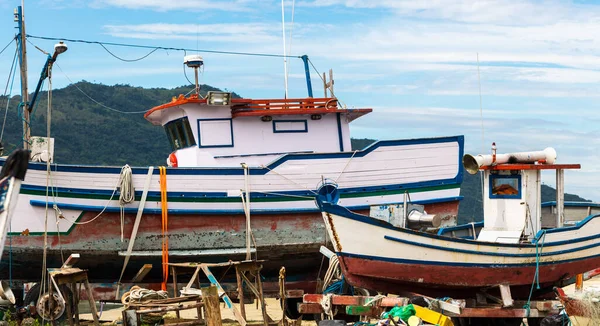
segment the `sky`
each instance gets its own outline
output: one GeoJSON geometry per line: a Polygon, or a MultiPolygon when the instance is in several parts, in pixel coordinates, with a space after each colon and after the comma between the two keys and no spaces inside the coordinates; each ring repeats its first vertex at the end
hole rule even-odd
{"type": "MultiPolygon", "coordinates": [[[[425,1],[381,0],[285,0],[286,49],[291,56],[308,55],[317,70],[321,72],[333,69],[336,95],[348,108],[373,108],[374,112],[353,122],[351,132],[354,138],[392,139],[464,135],[466,153],[489,153],[492,141],[496,143],[499,153],[538,150],[553,146],[558,152],[558,163],[581,163],[582,170],[566,172],[566,191],[600,202],[600,152],[600,3],[596,1],[469,1],[433,0],[425,1]]],[[[209,50],[283,54],[282,1],[258,0],[32,0],[25,3],[27,33],[36,36],[192,49],[185,54],[201,54],[206,62],[200,82],[232,91],[249,98],[282,98],[284,94],[284,63],[282,58],[215,54],[200,51],[209,50]]],[[[138,61],[126,62],[119,60],[98,45],[68,42],[69,50],[58,59],[53,78],[53,87],[58,88],[82,80],[107,84],[127,84],[146,87],[175,87],[188,84],[182,67],[184,52],[159,50],[138,61]]],[[[305,97],[307,93],[302,60],[288,58],[289,97],[305,97]]],[[[7,45],[14,35],[13,9],[22,1],[0,0],[0,46],[7,45]]],[[[28,49],[30,76],[37,76],[46,56],[33,46],[52,53],[54,42],[29,37],[28,49]]],[[[106,46],[114,55],[127,60],[141,58],[152,50],[106,46]]],[[[14,53],[14,46],[0,55],[0,84],[4,85],[14,53]]],[[[311,70],[315,96],[322,96],[322,80],[311,70]]],[[[545,172],[544,183],[555,185],[553,172],[545,172]]],[[[37,79],[28,81],[32,88],[37,79]]]]}

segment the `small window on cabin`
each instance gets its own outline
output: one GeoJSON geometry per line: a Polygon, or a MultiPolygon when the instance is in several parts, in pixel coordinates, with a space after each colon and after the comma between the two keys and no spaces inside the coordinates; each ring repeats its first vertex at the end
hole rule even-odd
{"type": "Polygon", "coordinates": [[[307,120],[273,120],[273,133],[304,133],[308,132],[307,120]]]}
{"type": "Polygon", "coordinates": [[[195,146],[196,144],[187,116],[173,121],[168,122],[164,127],[168,138],[172,148],[174,150],[195,146]]]}
{"type": "Polygon", "coordinates": [[[490,198],[508,198],[521,199],[521,175],[490,175],[490,198]]]}

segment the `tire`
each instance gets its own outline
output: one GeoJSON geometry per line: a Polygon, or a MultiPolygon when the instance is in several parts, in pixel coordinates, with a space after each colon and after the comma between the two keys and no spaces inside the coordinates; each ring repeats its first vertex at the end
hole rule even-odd
{"type": "MultiPolygon", "coordinates": [[[[22,303],[27,306],[32,304],[37,307],[37,305],[40,293],[40,284],[36,283],[26,294],[22,303]]],[[[66,285],[62,285],[59,287],[64,298],[68,297],[66,296],[72,297],[72,292],[66,285]]],[[[58,322],[65,321],[67,317],[66,307],[65,310],[56,320],[58,322]]],[[[36,312],[35,318],[42,320],[44,319],[36,312]]],[[[71,306],[71,311],[74,312],[74,306],[71,306]]],[[[72,305],[72,300],[71,303],[72,305]]]]}

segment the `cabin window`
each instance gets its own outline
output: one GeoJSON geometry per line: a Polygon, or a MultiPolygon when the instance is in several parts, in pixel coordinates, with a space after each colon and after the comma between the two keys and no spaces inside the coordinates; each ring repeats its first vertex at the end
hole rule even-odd
{"type": "Polygon", "coordinates": [[[171,121],[164,125],[165,130],[170,143],[173,150],[176,150],[189,147],[196,145],[196,144],[189,122],[187,116],[173,121],[171,121]]]}
{"type": "Polygon", "coordinates": [[[233,147],[234,145],[232,123],[232,119],[198,119],[199,147],[233,147]]]}
{"type": "Polygon", "coordinates": [[[308,132],[307,124],[307,120],[273,120],[273,133],[304,133],[308,132]]]}
{"type": "Polygon", "coordinates": [[[521,199],[521,175],[490,175],[489,179],[490,185],[490,198],[508,198],[521,199]]]}

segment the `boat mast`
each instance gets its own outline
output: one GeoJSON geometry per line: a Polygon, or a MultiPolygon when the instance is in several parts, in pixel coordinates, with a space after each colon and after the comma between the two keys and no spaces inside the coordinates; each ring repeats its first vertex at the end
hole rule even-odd
{"type": "Polygon", "coordinates": [[[18,38],[19,42],[18,43],[20,52],[19,55],[19,59],[21,79],[21,103],[23,118],[23,134],[22,138],[23,142],[23,149],[28,150],[30,146],[29,142],[31,133],[30,128],[30,110],[28,100],[28,82],[27,78],[26,35],[23,10],[24,4],[22,0],[22,5],[17,7],[15,14],[15,19],[18,24],[18,31],[19,33],[18,38]]]}

